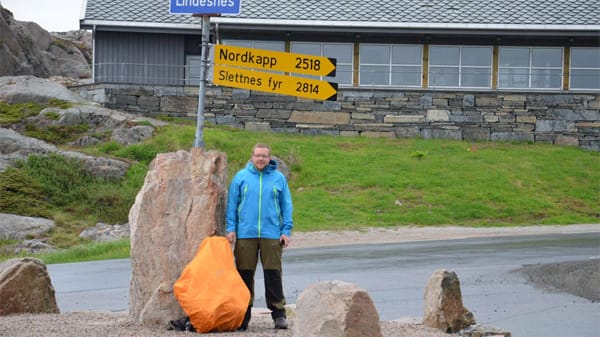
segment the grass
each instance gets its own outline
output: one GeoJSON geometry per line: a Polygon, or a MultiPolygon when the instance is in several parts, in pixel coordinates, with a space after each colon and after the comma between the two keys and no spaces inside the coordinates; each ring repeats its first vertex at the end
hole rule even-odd
{"type": "MultiPolygon", "coordinates": [[[[436,226],[449,225],[482,227],[553,224],[598,223],[600,218],[600,153],[575,148],[543,144],[472,142],[441,140],[316,136],[249,132],[237,129],[207,126],[203,131],[207,150],[215,149],[227,154],[229,178],[247,163],[251,147],[258,142],[270,143],[274,155],[284,160],[290,167],[290,185],[294,201],[295,231],[358,229],[370,226],[386,227],[403,226],[436,226]]],[[[118,181],[103,181],[88,176],[77,163],[51,156],[46,159],[35,157],[0,175],[0,212],[8,209],[17,214],[41,216],[59,219],[57,227],[50,232],[49,243],[65,248],[65,252],[53,253],[52,258],[41,256],[46,261],[78,261],[101,257],[128,257],[128,244],[89,243],[77,236],[81,230],[98,222],[113,223],[126,223],[128,211],[143,183],[148,165],[157,153],[189,150],[193,142],[195,126],[177,123],[159,129],[153,138],[141,143],[125,147],[114,142],[102,143],[85,149],[86,153],[124,159],[132,163],[126,177],[118,181]],[[106,250],[120,252],[114,255],[109,254],[106,250]]]]}

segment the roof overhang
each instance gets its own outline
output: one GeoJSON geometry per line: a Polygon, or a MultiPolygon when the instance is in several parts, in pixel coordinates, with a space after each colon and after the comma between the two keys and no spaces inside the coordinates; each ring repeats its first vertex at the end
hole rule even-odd
{"type": "MultiPolygon", "coordinates": [[[[292,32],[297,31],[317,33],[342,33],[417,34],[434,34],[457,35],[465,34],[488,35],[553,36],[581,36],[596,37],[600,36],[600,25],[556,25],[534,24],[530,25],[520,24],[441,23],[372,22],[348,21],[281,20],[249,19],[243,19],[219,16],[211,18],[211,22],[218,24],[221,31],[238,31],[243,30],[292,32]]],[[[198,33],[201,29],[200,18],[197,23],[166,23],[92,20],[84,19],[79,23],[82,29],[96,29],[112,31],[163,32],[168,31],[172,33],[198,33]]]]}

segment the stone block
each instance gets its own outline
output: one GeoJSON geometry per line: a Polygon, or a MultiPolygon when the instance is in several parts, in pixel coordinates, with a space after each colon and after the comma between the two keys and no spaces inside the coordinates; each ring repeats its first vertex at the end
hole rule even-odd
{"type": "Polygon", "coordinates": [[[554,144],[559,145],[575,146],[579,146],[579,141],[577,136],[558,135],[555,140],[554,144]]]}
{"type": "Polygon", "coordinates": [[[364,131],[360,133],[361,136],[373,138],[396,138],[396,133],[393,131],[364,131]]]}
{"type": "Polygon", "coordinates": [[[535,124],[537,121],[537,117],[535,116],[529,116],[517,115],[516,117],[516,121],[519,123],[531,123],[535,124]]]}
{"type": "Polygon", "coordinates": [[[465,140],[478,141],[486,141],[490,140],[490,129],[488,128],[480,128],[470,127],[468,128],[464,128],[463,131],[463,136],[465,140]]]}
{"type": "Polygon", "coordinates": [[[401,138],[415,138],[420,136],[420,128],[416,126],[411,126],[407,127],[396,127],[394,128],[396,135],[396,137],[401,138]]]}
{"type": "Polygon", "coordinates": [[[450,112],[447,110],[440,110],[430,109],[432,110],[427,110],[427,113],[426,120],[430,122],[445,122],[449,121],[450,112]]]}
{"type": "Polygon", "coordinates": [[[246,130],[257,131],[269,131],[271,130],[270,123],[268,122],[246,122],[245,124],[245,128],[246,130]]]}
{"type": "Polygon", "coordinates": [[[160,104],[160,111],[165,112],[197,112],[198,108],[198,101],[197,97],[185,96],[162,96],[160,104]]]}
{"type": "Polygon", "coordinates": [[[266,119],[276,119],[285,120],[289,119],[291,114],[291,110],[271,109],[259,109],[256,115],[257,118],[266,119]]]}
{"type": "Polygon", "coordinates": [[[350,113],[342,112],[324,112],[302,111],[292,111],[289,122],[304,124],[327,124],[332,125],[345,124],[349,124],[351,115],[350,113]]]}
{"type": "Polygon", "coordinates": [[[475,100],[475,105],[478,107],[497,107],[501,106],[502,102],[501,98],[495,97],[476,97],[475,100]]]}
{"type": "Polygon", "coordinates": [[[392,123],[396,124],[411,123],[421,123],[425,122],[425,116],[419,115],[386,115],[384,118],[384,123],[392,123]]]}
{"type": "Polygon", "coordinates": [[[375,118],[376,117],[372,114],[368,113],[355,112],[351,114],[351,118],[357,120],[374,120],[375,118]]]}

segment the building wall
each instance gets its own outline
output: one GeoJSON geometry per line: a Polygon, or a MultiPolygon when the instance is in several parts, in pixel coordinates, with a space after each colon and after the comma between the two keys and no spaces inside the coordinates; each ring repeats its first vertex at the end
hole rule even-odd
{"type": "MultiPolygon", "coordinates": [[[[600,94],[591,93],[505,92],[488,91],[473,92],[367,89],[347,88],[338,90],[338,101],[313,101],[287,96],[266,94],[245,90],[221,87],[208,87],[205,99],[205,121],[213,124],[226,125],[251,130],[298,133],[309,135],[325,135],[387,137],[414,137],[479,141],[498,141],[539,142],[575,146],[600,152],[600,94]]],[[[77,89],[82,96],[111,108],[147,115],[165,115],[195,118],[198,104],[198,88],[175,86],[138,86],[111,84],[83,86],[77,89]]]]}
{"type": "Polygon", "coordinates": [[[95,36],[95,44],[94,77],[96,82],[154,84],[163,85],[183,85],[185,67],[185,61],[184,36],[175,34],[128,33],[124,32],[98,31],[95,36]]]}

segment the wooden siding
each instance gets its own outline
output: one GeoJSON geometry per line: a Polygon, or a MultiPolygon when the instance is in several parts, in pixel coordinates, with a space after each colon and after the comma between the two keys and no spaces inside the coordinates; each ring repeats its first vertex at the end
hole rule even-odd
{"type": "Polygon", "coordinates": [[[185,73],[184,36],[172,34],[157,34],[96,31],[95,58],[95,83],[155,84],[164,85],[183,85],[185,73]]]}

